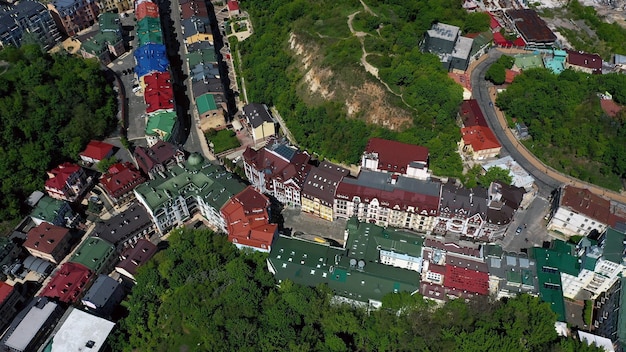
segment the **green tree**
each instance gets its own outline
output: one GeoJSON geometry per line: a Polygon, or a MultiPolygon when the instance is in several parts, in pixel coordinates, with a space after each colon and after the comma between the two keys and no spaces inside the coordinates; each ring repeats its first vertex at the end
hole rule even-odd
{"type": "Polygon", "coordinates": [[[111,166],[119,162],[119,160],[113,156],[103,159],[96,164],[96,168],[102,173],[106,173],[111,166]]]}
{"type": "Polygon", "coordinates": [[[489,169],[483,175],[479,175],[477,179],[478,184],[484,187],[488,187],[491,183],[496,181],[504,183],[508,185],[512,184],[513,180],[509,170],[501,168],[496,166],[489,169]]]}

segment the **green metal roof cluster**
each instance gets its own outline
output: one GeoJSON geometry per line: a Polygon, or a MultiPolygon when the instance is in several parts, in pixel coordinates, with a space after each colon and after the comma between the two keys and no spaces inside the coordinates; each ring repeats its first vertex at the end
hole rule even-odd
{"type": "Polygon", "coordinates": [[[214,49],[199,49],[201,50],[194,51],[187,54],[187,58],[189,67],[194,67],[200,63],[204,63],[217,62],[217,57],[214,49]]]}
{"type": "Polygon", "coordinates": [[[100,14],[98,19],[99,27],[101,32],[112,31],[120,32],[120,28],[119,15],[114,13],[105,12],[100,14]]]}
{"type": "Polygon", "coordinates": [[[196,103],[198,111],[198,113],[202,115],[203,114],[209,111],[216,110],[217,110],[217,105],[215,101],[214,96],[211,94],[204,94],[197,98],[196,99],[196,103]]]}
{"type": "Polygon", "coordinates": [[[392,228],[386,229],[376,225],[367,223],[359,223],[356,217],[352,217],[347,224],[348,238],[346,246],[349,257],[373,262],[379,260],[379,250],[384,250],[415,257],[421,257],[422,247],[424,241],[423,237],[415,235],[392,228]]]}
{"type": "Polygon", "coordinates": [[[90,39],[85,41],[81,45],[81,49],[87,52],[98,56],[104,52],[108,50],[108,45],[114,45],[123,39],[116,34],[112,32],[102,32],[104,33],[99,33],[90,39]]]}
{"type": "Polygon", "coordinates": [[[154,32],[144,32],[138,33],[138,40],[139,46],[142,46],[150,43],[157,44],[163,44],[163,35],[161,31],[156,31],[154,32]]]}
{"type": "Polygon", "coordinates": [[[201,198],[206,203],[218,211],[229,200],[244,189],[245,185],[236,179],[221,166],[212,164],[196,158],[193,154],[184,166],[175,165],[162,175],[157,175],[156,179],[138,186],[135,190],[146,202],[149,207],[154,211],[162,207],[173,198],[180,196],[187,198],[192,196],[201,198]]]}
{"type": "Polygon", "coordinates": [[[105,265],[111,261],[112,257],[116,256],[116,253],[114,245],[101,238],[95,237],[89,237],[79,246],[69,261],[81,264],[93,271],[97,273],[102,273],[102,270],[106,269],[105,265]]]}
{"type": "Polygon", "coordinates": [[[53,223],[59,213],[65,206],[65,202],[61,200],[54,199],[48,196],[43,196],[39,201],[36,206],[31,213],[31,216],[48,222],[53,223]]]}
{"type": "Polygon", "coordinates": [[[159,18],[145,17],[144,18],[137,22],[137,26],[136,30],[138,34],[142,33],[153,32],[161,32],[161,25],[160,20],[159,18]]]}
{"type": "Polygon", "coordinates": [[[171,135],[177,120],[175,112],[171,111],[162,111],[149,115],[145,131],[146,135],[158,135],[162,140],[167,141],[171,138],[171,135]]]}
{"type": "Polygon", "coordinates": [[[626,234],[620,232],[614,229],[609,227],[606,231],[605,236],[605,242],[604,246],[603,255],[604,259],[619,264],[623,263],[624,261],[623,257],[622,257],[624,249],[624,242],[626,239],[626,234]]]}

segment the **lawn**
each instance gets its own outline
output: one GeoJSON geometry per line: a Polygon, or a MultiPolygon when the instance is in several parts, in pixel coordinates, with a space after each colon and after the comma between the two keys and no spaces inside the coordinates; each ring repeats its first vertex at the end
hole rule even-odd
{"type": "Polygon", "coordinates": [[[218,131],[211,129],[204,134],[207,139],[207,143],[211,143],[211,141],[214,145],[214,153],[218,154],[224,151],[239,147],[240,145],[239,140],[238,140],[234,131],[226,129],[218,131]]]}

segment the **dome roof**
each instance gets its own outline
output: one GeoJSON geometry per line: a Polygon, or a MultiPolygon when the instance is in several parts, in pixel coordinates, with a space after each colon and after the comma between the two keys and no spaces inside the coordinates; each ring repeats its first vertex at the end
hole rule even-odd
{"type": "Polygon", "coordinates": [[[187,161],[189,166],[197,166],[203,163],[204,159],[200,154],[196,153],[192,153],[189,157],[187,161]]]}

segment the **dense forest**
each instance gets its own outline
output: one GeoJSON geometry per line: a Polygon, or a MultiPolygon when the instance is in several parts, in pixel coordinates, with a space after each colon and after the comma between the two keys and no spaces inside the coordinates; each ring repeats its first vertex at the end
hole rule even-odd
{"type": "Polygon", "coordinates": [[[591,75],[567,69],[558,76],[545,69],[527,70],[521,75],[503,92],[497,97],[497,105],[507,114],[507,118],[523,121],[528,127],[532,139],[524,142],[530,150],[547,164],[574,177],[615,190],[622,188],[621,180],[626,174],[626,111],[622,110],[616,117],[608,117],[601,108],[598,93],[609,92],[617,104],[626,105],[626,76],[619,74],[591,75]]]}
{"type": "Polygon", "coordinates": [[[430,149],[432,170],[439,175],[460,176],[462,169],[461,161],[455,149],[461,133],[454,123],[457,110],[462,98],[462,89],[449,78],[436,56],[419,52],[419,45],[424,33],[436,20],[460,26],[466,33],[488,29],[489,19],[482,14],[468,14],[461,8],[462,0],[370,0],[365,2],[374,15],[368,12],[358,0],[269,0],[241,1],[253,20],[255,35],[250,39],[235,45],[242,55],[241,59],[249,101],[276,105],[299,145],[310,151],[337,161],[357,162],[368,139],[375,136],[426,146],[430,149]],[[295,33],[321,47],[324,65],[333,69],[336,75],[332,78],[355,86],[353,80],[365,71],[359,64],[362,52],[359,40],[350,33],[347,23],[348,15],[358,12],[353,22],[354,30],[366,32],[364,44],[369,53],[368,60],[379,69],[379,75],[397,95],[395,104],[412,112],[412,125],[399,132],[393,132],[379,126],[369,125],[357,118],[347,119],[345,102],[333,100],[314,105],[306,104],[297,87],[302,83],[302,72],[298,69],[287,43],[289,33],[295,33]]]}
{"type": "Polygon", "coordinates": [[[391,294],[385,297],[382,309],[369,312],[349,305],[331,303],[331,294],[326,285],[314,288],[297,285],[287,281],[277,287],[272,275],[267,271],[264,254],[238,251],[224,236],[212,234],[209,230],[193,230],[180,228],[169,237],[169,248],[162,251],[138,271],[137,283],[126,303],[129,313],[109,340],[115,351],[396,351],[601,351],[570,339],[558,339],[554,327],[556,317],[547,304],[527,295],[495,302],[486,297],[469,301],[455,300],[438,307],[418,294],[411,296],[407,293],[391,294]]]}
{"type": "Polygon", "coordinates": [[[63,54],[48,55],[38,45],[26,45],[19,49],[8,47],[0,51],[0,139],[0,221],[17,218],[22,212],[26,198],[33,190],[42,190],[47,170],[63,160],[75,159],[91,138],[101,137],[115,125],[116,113],[115,100],[111,86],[107,83],[97,61],[78,58],[63,54]]]}

